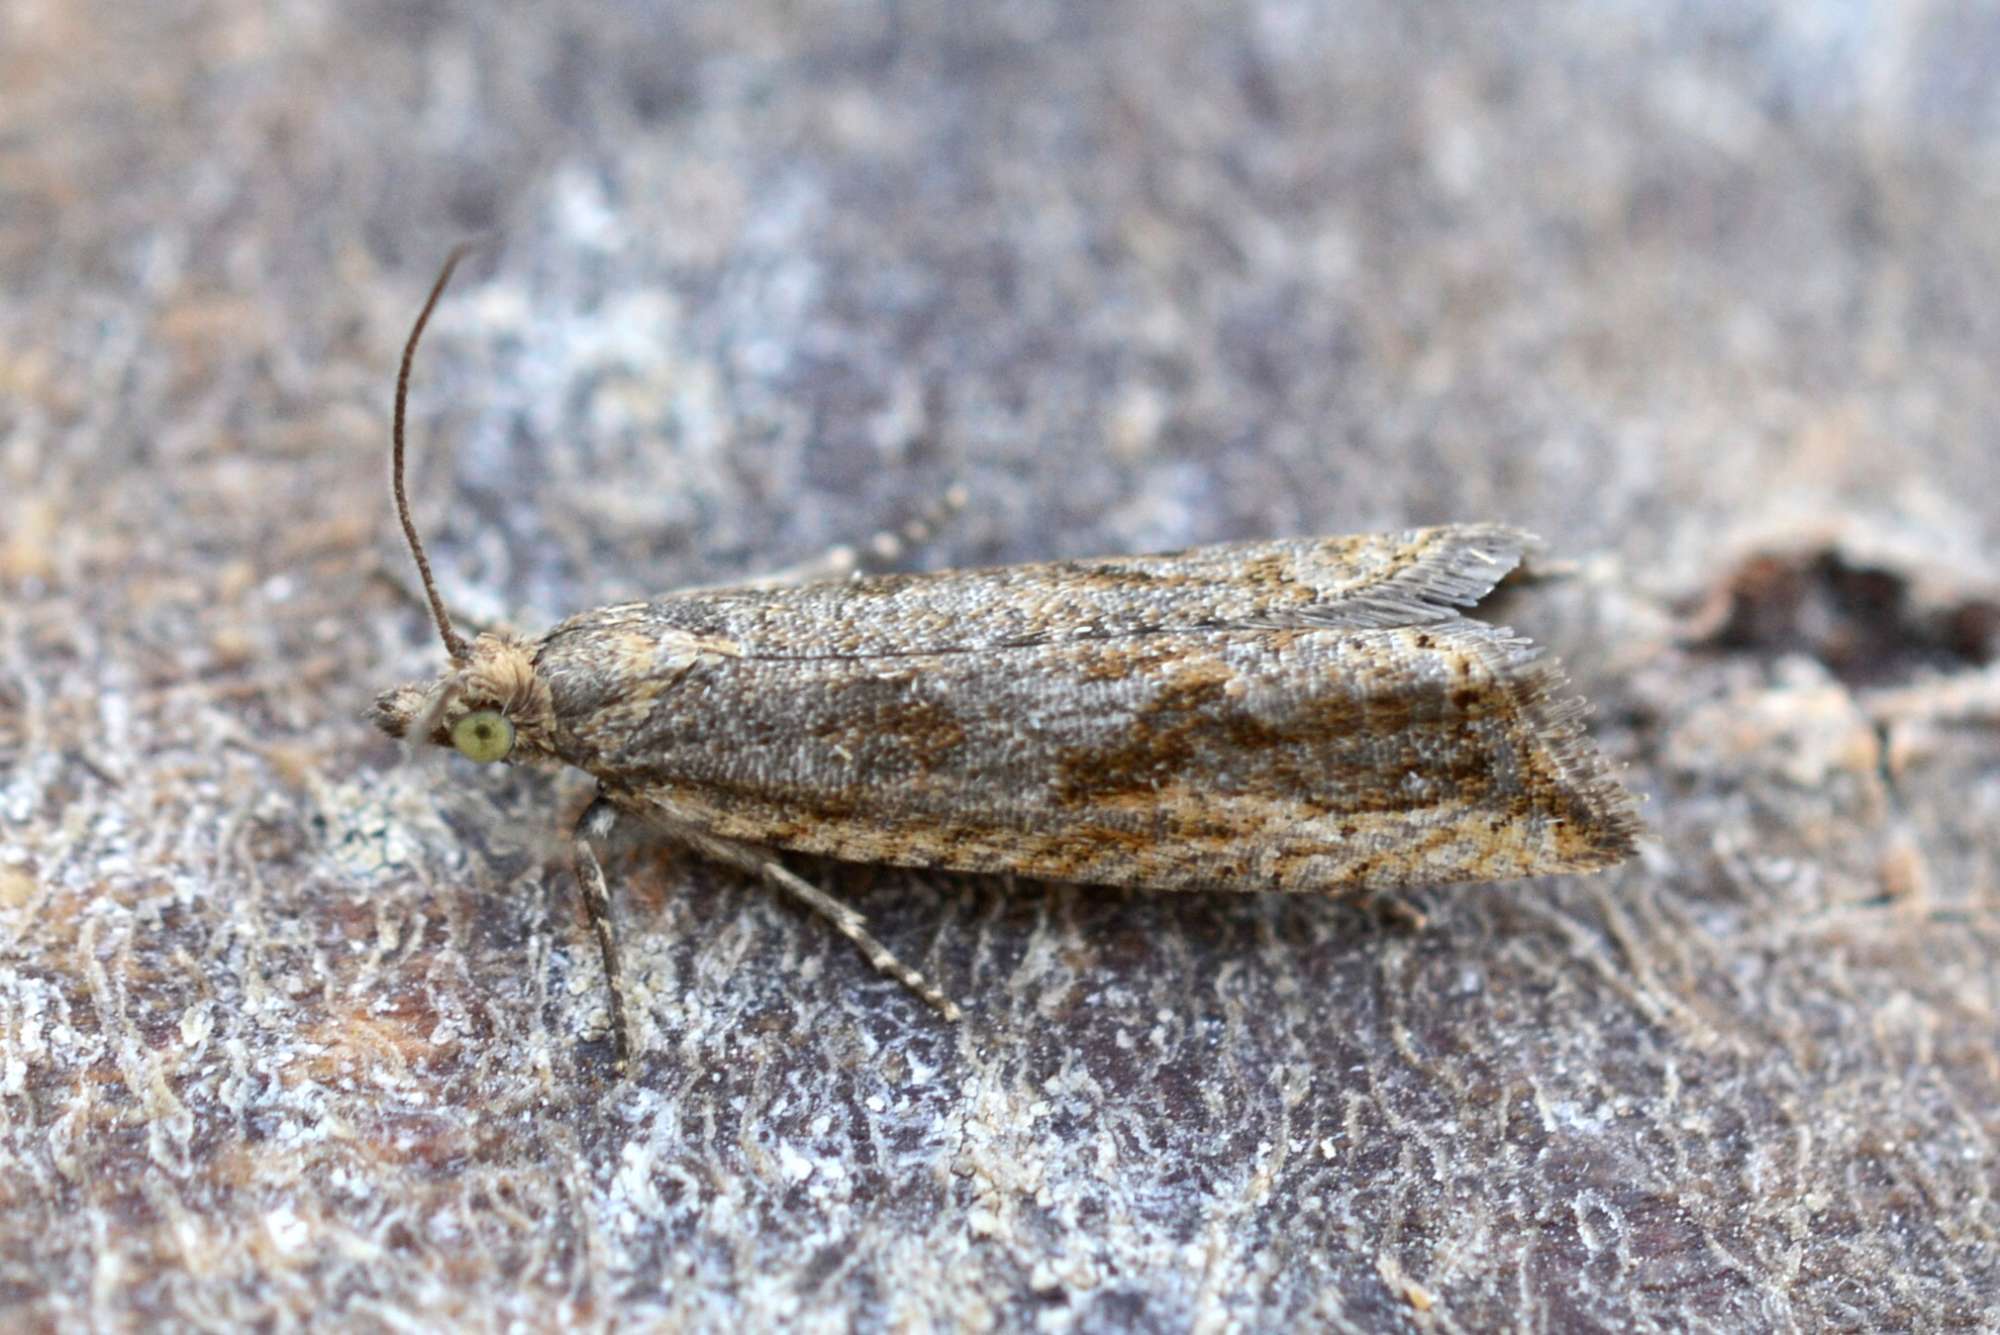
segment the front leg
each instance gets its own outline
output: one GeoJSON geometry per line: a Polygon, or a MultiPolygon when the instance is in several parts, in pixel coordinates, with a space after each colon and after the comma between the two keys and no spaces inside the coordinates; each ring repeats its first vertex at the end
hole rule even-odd
{"type": "Polygon", "coordinates": [[[615,1070],[621,1075],[626,1068],[631,1050],[625,1007],[625,982],[617,944],[609,890],[593,843],[607,840],[619,809],[600,793],[579,819],[572,836],[573,870],[583,894],[587,914],[598,942],[608,986],[615,1070]]]}
{"type": "MultiPolygon", "coordinates": [[[[905,964],[865,928],[865,916],[788,870],[771,850],[717,837],[669,820],[654,820],[675,840],[705,858],[752,874],[813,910],[859,948],[870,964],[885,975],[897,980],[951,1022],[962,1019],[961,1008],[917,970],[905,964]]],[[[609,891],[595,846],[606,841],[621,809],[600,792],[578,821],[572,836],[573,868],[599,948],[608,985],[615,1069],[623,1074],[632,1050],[627,1014],[626,989],[609,891]]]]}

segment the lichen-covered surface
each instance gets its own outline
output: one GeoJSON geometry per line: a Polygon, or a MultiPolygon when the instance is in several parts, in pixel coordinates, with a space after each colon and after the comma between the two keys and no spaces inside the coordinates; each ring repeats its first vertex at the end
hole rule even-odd
{"type": "Polygon", "coordinates": [[[577,1323],[1141,1328],[1983,1327],[2000,1315],[2000,882],[1991,833],[2000,817],[2000,171],[2000,16],[1978,6],[1203,4],[549,6],[214,4],[15,3],[0,18],[0,1294],[4,1325],[577,1323]],[[587,781],[413,759],[360,719],[376,691],[441,666],[387,507],[384,452],[393,355],[444,250],[475,229],[498,237],[440,314],[418,375],[413,489],[449,601],[468,623],[539,630],[582,607],[785,565],[914,513],[960,478],[973,504],[919,564],[1017,560],[1481,518],[1539,530],[1573,576],[1511,590],[1500,612],[1564,655],[1653,830],[1638,859],[1612,873],[1429,895],[1422,932],[1299,896],[1156,895],[799,862],[968,1007],[948,1028],[824,926],[737,876],[628,837],[613,862],[644,1047],[627,1082],[609,1077],[600,976],[565,857],[587,781]]]}

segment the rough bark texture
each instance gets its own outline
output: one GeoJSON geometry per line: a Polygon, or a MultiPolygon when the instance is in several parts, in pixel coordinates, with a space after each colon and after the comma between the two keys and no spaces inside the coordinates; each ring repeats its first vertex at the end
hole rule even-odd
{"type": "Polygon", "coordinates": [[[1957,6],[1113,3],[416,7],[12,4],[0,22],[0,1294],[10,1324],[688,1319],[719,1327],[963,1324],[1087,1329],[1984,1326],[2000,1292],[2000,892],[1991,833],[2000,817],[2000,376],[2000,14],[1957,6]],[[500,236],[440,314],[419,372],[413,489],[449,601],[470,622],[540,630],[579,608],[783,565],[906,516],[961,478],[974,504],[921,564],[1022,560],[1478,518],[1540,531],[1574,576],[1512,592],[1504,616],[1563,656],[1653,827],[1641,858],[1612,874],[1441,893],[1417,933],[1299,897],[1129,893],[800,863],[970,1008],[947,1028],[820,923],[735,875],[627,840],[613,871],[647,1042],[627,1084],[607,1079],[599,972],[564,856],[585,784],[413,759],[360,720],[375,692],[440,666],[386,500],[387,395],[400,338],[448,243],[477,228],[500,236]]]}

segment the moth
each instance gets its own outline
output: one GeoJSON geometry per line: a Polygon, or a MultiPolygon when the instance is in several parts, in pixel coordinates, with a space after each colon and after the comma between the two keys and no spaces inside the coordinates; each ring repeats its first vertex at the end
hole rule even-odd
{"type": "Polygon", "coordinates": [[[788,868],[785,851],[864,862],[1130,887],[1369,894],[1412,887],[1599,870],[1629,857],[1640,826],[1631,800],[1582,731],[1583,702],[1568,695],[1558,665],[1509,631],[1465,615],[1524,557],[1534,539],[1504,525],[1461,524],[1374,535],[1243,543],[1154,555],[703,590],[583,611],[536,638],[454,630],[411,517],[403,479],[409,372],[422,332],[464,251],[448,259],[409,335],[397,379],[391,452],[394,502],[450,665],[435,679],[382,692],[370,713],[383,733],[450,748],[473,762],[573,766],[595,778],[598,791],[570,837],[573,862],[608,980],[612,1039],[621,1068],[630,1050],[625,983],[599,847],[622,815],[691,851],[760,878],[825,917],[879,969],[955,1020],[957,1004],[868,934],[862,916],[788,868]]]}

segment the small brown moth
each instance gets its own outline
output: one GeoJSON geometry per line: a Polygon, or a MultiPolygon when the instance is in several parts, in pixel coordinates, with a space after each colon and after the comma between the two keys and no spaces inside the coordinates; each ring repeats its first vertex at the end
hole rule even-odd
{"type": "Polygon", "coordinates": [[[573,765],[596,778],[599,791],[571,837],[574,863],[606,969],[618,1063],[629,1051],[623,980],[605,879],[595,849],[621,813],[639,817],[682,846],[755,875],[821,913],[878,967],[954,1020],[959,1008],[866,932],[863,917],[785,867],[779,849],[868,862],[1134,887],[1352,893],[1603,869],[1629,856],[1639,825],[1631,800],[1586,738],[1557,665],[1510,631],[1461,615],[1517,564],[1534,540],[1514,529],[1473,523],[1374,535],[1216,546],[1160,555],[704,590],[582,612],[535,639],[488,633],[469,641],[453,630],[410,515],[404,484],[404,418],[411,364],[424,327],[465,249],[448,259],[408,338],[396,386],[392,479],[397,510],[451,665],[440,678],[383,692],[371,717],[391,737],[418,737],[477,761],[573,765]]]}

